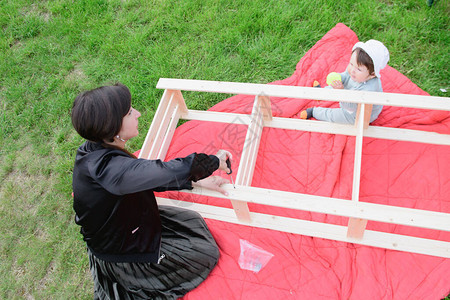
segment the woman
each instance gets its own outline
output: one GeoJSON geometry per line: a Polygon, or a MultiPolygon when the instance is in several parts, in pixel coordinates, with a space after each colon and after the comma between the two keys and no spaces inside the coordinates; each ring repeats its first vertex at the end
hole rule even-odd
{"type": "Polygon", "coordinates": [[[158,206],[153,191],[192,189],[192,184],[226,193],[220,186],[228,181],[220,177],[208,177],[217,169],[228,171],[226,160],[232,158],[229,152],[220,149],[216,155],[196,153],[169,161],[138,159],[124,148],[126,141],[138,135],[138,120],[140,113],[131,106],[131,94],[126,86],[119,84],[112,86],[106,86],[82,93],[75,98],[72,110],[72,123],[77,132],[87,140],[77,151],[73,174],[75,222],[81,226],[81,232],[86,243],[95,290],[95,299],[175,299],[182,296],[199,285],[216,265],[219,257],[218,248],[202,217],[195,212],[179,208],[158,206]]]}

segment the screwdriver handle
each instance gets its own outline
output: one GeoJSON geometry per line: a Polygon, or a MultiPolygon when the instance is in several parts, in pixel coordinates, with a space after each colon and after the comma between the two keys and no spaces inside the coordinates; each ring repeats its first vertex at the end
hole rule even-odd
{"type": "Polygon", "coordinates": [[[231,164],[230,160],[229,159],[228,157],[226,161],[227,166],[230,171],[226,173],[229,175],[232,173],[231,164]]]}

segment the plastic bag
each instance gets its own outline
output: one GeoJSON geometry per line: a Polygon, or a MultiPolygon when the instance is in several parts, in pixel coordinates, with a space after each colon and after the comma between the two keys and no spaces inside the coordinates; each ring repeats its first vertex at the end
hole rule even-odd
{"type": "Polygon", "coordinates": [[[240,255],[238,261],[239,265],[241,269],[248,270],[258,273],[269,261],[273,257],[272,253],[268,252],[261,248],[245,240],[240,239],[240,255]]]}

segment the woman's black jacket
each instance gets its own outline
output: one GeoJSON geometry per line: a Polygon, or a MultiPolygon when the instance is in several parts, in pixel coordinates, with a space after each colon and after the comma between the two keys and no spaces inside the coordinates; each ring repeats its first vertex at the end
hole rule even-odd
{"type": "Polygon", "coordinates": [[[74,209],[76,214],[75,221],[81,228],[81,232],[90,250],[100,259],[116,262],[158,262],[161,236],[161,223],[155,197],[153,191],[192,189],[192,181],[196,181],[211,175],[219,166],[219,159],[213,155],[200,154],[194,153],[184,158],[179,158],[166,162],[155,160],[137,159],[118,149],[106,148],[101,144],[87,141],[78,148],[73,173],[74,209]]]}

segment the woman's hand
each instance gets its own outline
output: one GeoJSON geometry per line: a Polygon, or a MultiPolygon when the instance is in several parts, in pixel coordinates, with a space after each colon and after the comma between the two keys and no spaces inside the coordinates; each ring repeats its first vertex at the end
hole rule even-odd
{"type": "Polygon", "coordinates": [[[204,179],[192,183],[193,186],[200,188],[204,188],[212,190],[217,191],[227,196],[228,196],[228,194],[225,189],[222,188],[221,185],[229,182],[228,180],[223,178],[219,176],[211,176],[204,179]]]}
{"type": "Polygon", "coordinates": [[[226,163],[226,159],[230,159],[231,161],[232,157],[231,153],[225,150],[221,149],[216,154],[217,158],[218,157],[220,162],[219,166],[219,170],[222,170],[228,173],[230,173],[230,171],[226,163]]]}

